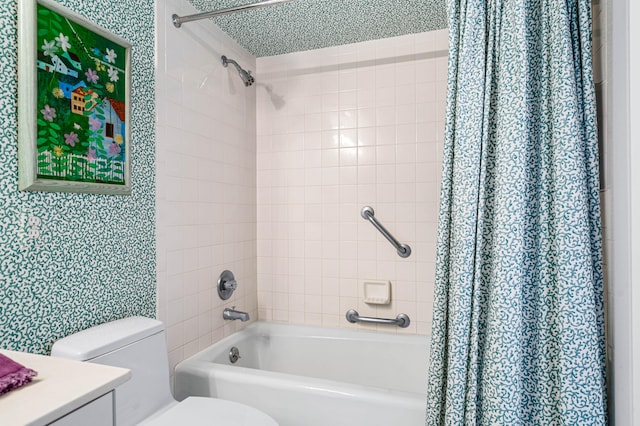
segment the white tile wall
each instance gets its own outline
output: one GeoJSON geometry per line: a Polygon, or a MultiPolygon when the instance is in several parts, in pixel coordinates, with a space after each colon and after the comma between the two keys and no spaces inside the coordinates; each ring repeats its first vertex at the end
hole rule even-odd
{"type": "Polygon", "coordinates": [[[219,58],[224,54],[236,60],[245,68],[255,70],[255,59],[210,22],[203,21],[186,24],[179,30],[172,26],[170,17],[174,12],[183,15],[196,12],[185,0],[160,0],[156,3],[157,13],[157,220],[158,318],[167,325],[167,340],[172,370],[176,363],[247,324],[238,321],[223,323],[222,314],[224,307],[234,305],[239,309],[249,312],[253,321],[257,318],[256,225],[256,185],[255,86],[247,90],[232,68],[223,68],[219,58]],[[227,302],[220,301],[216,289],[217,276],[225,269],[233,270],[240,287],[227,302]]]}
{"type": "Polygon", "coordinates": [[[377,326],[365,326],[386,331],[430,334],[445,103],[447,60],[447,30],[257,59],[257,108],[258,302],[260,319],[332,326],[351,326],[343,316],[348,309],[355,308],[362,315],[390,317],[405,311],[413,321],[407,330],[377,326]],[[361,218],[360,209],[365,205],[373,206],[377,219],[400,241],[408,243],[413,249],[411,257],[403,260],[373,226],[361,218]],[[392,282],[392,304],[384,306],[368,305],[363,302],[362,285],[365,280],[387,280],[392,282]]]}

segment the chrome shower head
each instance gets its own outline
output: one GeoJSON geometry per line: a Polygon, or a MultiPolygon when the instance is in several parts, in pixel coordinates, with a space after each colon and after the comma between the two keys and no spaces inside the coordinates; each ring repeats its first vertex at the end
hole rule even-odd
{"type": "Polygon", "coordinates": [[[243,69],[239,69],[238,72],[246,87],[248,87],[252,85],[255,81],[254,77],[251,75],[251,71],[246,71],[243,69]]]}
{"type": "Polygon", "coordinates": [[[229,59],[223,55],[221,58],[223,66],[227,67],[229,63],[235,66],[245,86],[248,87],[252,85],[255,81],[254,77],[251,75],[251,71],[244,70],[235,60],[229,59]]]}

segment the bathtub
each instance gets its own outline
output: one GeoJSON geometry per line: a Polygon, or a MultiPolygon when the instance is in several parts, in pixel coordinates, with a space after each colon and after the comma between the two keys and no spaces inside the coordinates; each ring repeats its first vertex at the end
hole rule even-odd
{"type": "Polygon", "coordinates": [[[269,414],[283,426],[422,426],[425,420],[429,338],[423,336],[368,332],[351,329],[325,328],[262,322],[258,322],[224,339],[179,364],[175,372],[175,395],[180,401],[188,396],[208,396],[231,400],[253,406],[269,414]],[[238,347],[240,357],[234,365],[230,361],[229,353],[232,347],[238,347]]]}

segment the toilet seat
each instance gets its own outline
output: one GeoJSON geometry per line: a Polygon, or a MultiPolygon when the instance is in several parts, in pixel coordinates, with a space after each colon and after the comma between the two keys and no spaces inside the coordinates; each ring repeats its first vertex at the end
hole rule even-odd
{"type": "Polygon", "coordinates": [[[252,407],[232,401],[205,397],[189,397],[169,409],[158,416],[142,423],[145,426],[166,426],[185,425],[194,426],[203,425],[264,426],[278,426],[277,422],[266,414],[252,407]]]}

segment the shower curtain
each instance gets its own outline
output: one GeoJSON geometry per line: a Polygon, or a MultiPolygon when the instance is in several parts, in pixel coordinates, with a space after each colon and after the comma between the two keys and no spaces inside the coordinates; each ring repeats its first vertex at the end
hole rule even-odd
{"type": "Polygon", "coordinates": [[[450,50],[446,129],[438,243],[431,355],[428,390],[427,425],[604,425],[606,421],[606,400],[603,289],[595,100],[591,56],[591,13],[589,0],[448,0],[450,50]]]}

